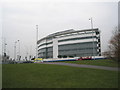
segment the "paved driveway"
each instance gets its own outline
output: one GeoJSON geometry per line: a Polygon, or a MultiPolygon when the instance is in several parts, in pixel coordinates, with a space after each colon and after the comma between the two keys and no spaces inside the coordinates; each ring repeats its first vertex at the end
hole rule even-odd
{"type": "Polygon", "coordinates": [[[69,63],[57,62],[44,62],[39,64],[52,64],[63,65],[77,67],[81,67],[88,68],[101,69],[113,71],[120,71],[120,68],[115,67],[111,67],[101,66],[90,65],[78,64],[69,63]]]}

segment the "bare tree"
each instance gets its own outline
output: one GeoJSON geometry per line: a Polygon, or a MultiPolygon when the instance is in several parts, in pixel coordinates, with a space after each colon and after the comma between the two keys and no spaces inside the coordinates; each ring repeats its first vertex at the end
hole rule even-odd
{"type": "Polygon", "coordinates": [[[101,54],[106,58],[112,59],[111,51],[109,50],[106,51],[101,54]]]}
{"type": "Polygon", "coordinates": [[[113,35],[109,43],[110,43],[109,48],[112,54],[111,53],[111,57],[114,57],[112,58],[118,62],[120,62],[120,30],[118,30],[116,29],[113,33],[113,35]]]}

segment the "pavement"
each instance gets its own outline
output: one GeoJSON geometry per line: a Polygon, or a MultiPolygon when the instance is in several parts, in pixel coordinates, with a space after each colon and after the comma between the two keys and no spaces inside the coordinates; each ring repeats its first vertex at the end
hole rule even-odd
{"type": "Polygon", "coordinates": [[[100,66],[92,65],[78,64],[69,63],[57,62],[44,62],[39,64],[52,64],[63,65],[67,66],[80,67],[87,68],[100,69],[114,71],[120,71],[120,68],[116,67],[112,67],[100,66]]]}

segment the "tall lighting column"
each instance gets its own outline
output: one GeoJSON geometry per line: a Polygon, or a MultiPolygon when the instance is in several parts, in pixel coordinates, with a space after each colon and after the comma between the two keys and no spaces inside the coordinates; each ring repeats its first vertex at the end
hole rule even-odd
{"type": "Polygon", "coordinates": [[[6,38],[3,38],[3,43],[2,47],[4,47],[2,49],[3,53],[2,51],[3,57],[4,58],[2,58],[5,63],[6,59],[6,49],[7,43],[6,42],[6,38]]]}
{"type": "Polygon", "coordinates": [[[37,44],[38,38],[38,25],[36,25],[36,58],[38,58],[38,48],[37,44]]]}
{"type": "Polygon", "coordinates": [[[18,59],[20,62],[20,40],[18,40],[19,45],[18,50],[18,59]]]}
{"type": "Polygon", "coordinates": [[[13,42],[15,43],[14,46],[14,58],[16,61],[16,45],[17,41],[13,42]]]}
{"type": "Polygon", "coordinates": [[[4,43],[4,61],[8,60],[6,58],[7,54],[6,53],[6,49],[7,43],[4,43]]]}
{"type": "Polygon", "coordinates": [[[93,32],[94,34],[93,29],[93,23],[92,16],[89,20],[91,21],[91,26],[92,32],[93,45],[93,52],[92,50],[93,55],[93,59],[95,59],[94,50],[94,37],[93,36],[94,36],[93,32]]]}
{"type": "Polygon", "coordinates": [[[5,43],[4,46],[4,53],[6,56],[6,49],[7,43],[5,43]]]}

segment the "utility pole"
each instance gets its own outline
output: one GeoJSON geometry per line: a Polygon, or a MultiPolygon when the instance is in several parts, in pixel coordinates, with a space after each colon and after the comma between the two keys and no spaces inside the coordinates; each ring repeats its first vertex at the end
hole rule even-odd
{"type": "Polygon", "coordinates": [[[93,53],[92,51],[93,55],[93,59],[95,59],[94,50],[94,34],[93,27],[93,23],[92,16],[89,20],[91,21],[91,25],[92,33],[93,45],[93,53]]]}
{"type": "Polygon", "coordinates": [[[29,56],[29,60],[31,60],[32,56],[31,52],[32,50],[32,46],[30,46],[30,53],[29,51],[30,55],[29,56]]]}
{"type": "Polygon", "coordinates": [[[6,49],[7,43],[5,41],[4,46],[4,59],[5,63],[7,59],[6,56],[7,58],[6,49]]]}
{"type": "Polygon", "coordinates": [[[4,38],[2,36],[2,63],[4,60],[4,38]]]}
{"type": "Polygon", "coordinates": [[[38,38],[38,25],[36,25],[36,58],[38,58],[38,48],[37,44],[38,38]]]}
{"type": "Polygon", "coordinates": [[[6,56],[6,48],[7,44],[5,42],[4,44],[4,53],[6,56]]]}
{"type": "Polygon", "coordinates": [[[16,45],[17,41],[13,42],[15,43],[14,46],[14,58],[16,61],[16,45]]]}
{"type": "Polygon", "coordinates": [[[5,62],[5,56],[6,48],[5,44],[6,42],[6,38],[2,37],[2,62],[5,62]]]}
{"type": "Polygon", "coordinates": [[[20,62],[20,40],[18,40],[18,45],[19,43],[18,50],[18,59],[20,62]]]}

